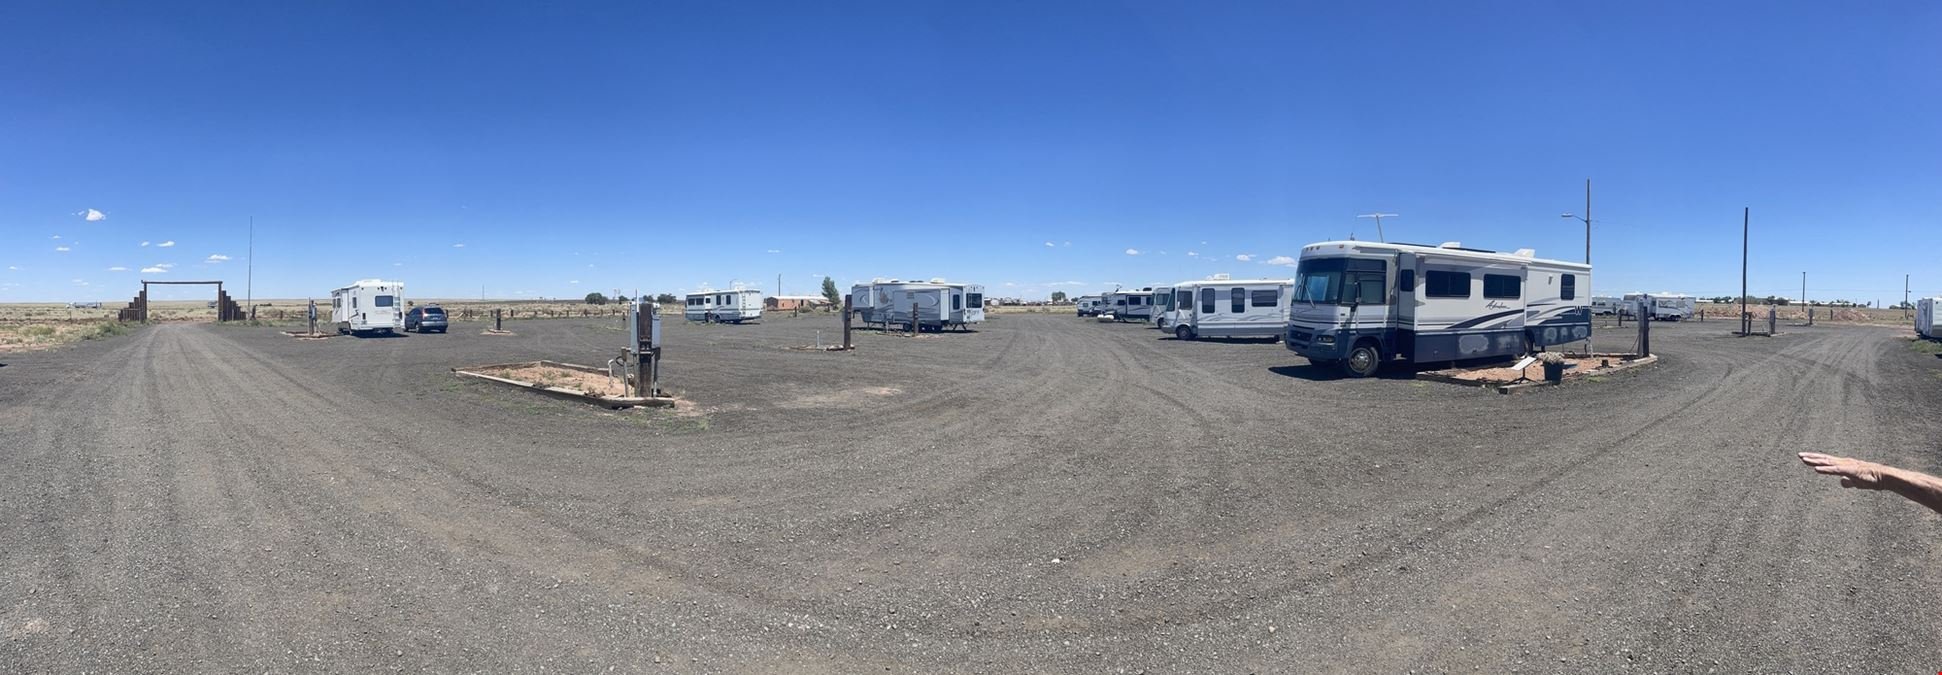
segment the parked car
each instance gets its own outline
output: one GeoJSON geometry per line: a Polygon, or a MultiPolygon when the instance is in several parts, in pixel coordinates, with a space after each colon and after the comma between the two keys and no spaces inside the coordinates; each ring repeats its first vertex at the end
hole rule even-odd
{"type": "Polygon", "coordinates": [[[433,331],[444,333],[448,330],[448,321],[446,313],[441,307],[434,305],[415,307],[407,313],[405,318],[404,331],[410,331],[414,329],[421,333],[433,331]]]}

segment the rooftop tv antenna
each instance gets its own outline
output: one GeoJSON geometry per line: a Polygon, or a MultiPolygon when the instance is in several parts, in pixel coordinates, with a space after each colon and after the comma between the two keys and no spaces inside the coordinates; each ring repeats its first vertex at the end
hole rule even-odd
{"type": "Polygon", "coordinates": [[[1386,239],[1384,236],[1381,225],[1382,218],[1388,217],[1390,218],[1399,217],[1400,214],[1375,212],[1377,213],[1360,214],[1355,217],[1360,218],[1373,218],[1378,228],[1379,241],[1386,243],[1386,239]]]}

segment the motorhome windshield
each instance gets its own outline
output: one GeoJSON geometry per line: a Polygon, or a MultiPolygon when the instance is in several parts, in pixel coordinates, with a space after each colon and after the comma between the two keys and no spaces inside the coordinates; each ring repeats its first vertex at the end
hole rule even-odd
{"type": "Polygon", "coordinates": [[[1342,304],[1344,281],[1359,281],[1362,287],[1362,303],[1380,302],[1385,282],[1386,261],[1349,258],[1308,258],[1300,261],[1292,300],[1293,304],[1342,304]]]}
{"type": "Polygon", "coordinates": [[[1156,293],[1153,297],[1153,304],[1156,306],[1168,311],[1172,310],[1174,306],[1174,295],[1170,292],[1156,293]]]}

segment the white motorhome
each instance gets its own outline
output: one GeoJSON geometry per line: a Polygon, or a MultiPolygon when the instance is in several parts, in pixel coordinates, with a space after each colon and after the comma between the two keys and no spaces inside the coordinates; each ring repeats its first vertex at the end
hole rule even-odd
{"type": "Polygon", "coordinates": [[[1077,312],[1077,316],[1084,317],[1097,315],[1103,311],[1103,296],[1095,295],[1089,295],[1078,298],[1076,302],[1077,312]]]}
{"type": "Polygon", "coordinates": [[[1590,265],[1536,258],[1529,248],[1509,253],[1464,248],[1455,241],[1436,246],[1358,241],[1333,241],[1307,245],[1301,253],[1290,305],[1284,346],[1318,364],[1339,364],[1350,376],[1367,377],[1389,360],[1421,363],[1517,356],[1555,345],[1589,339],[1591,332],[1589,297],[1579,289],[1590,289],[1590,265]]]}
{"type": "Polygon", "coordinates": [[[1920,337],[1928,339],[1942,339],[1942,329],[1938,329],[1938,323],[1942,323],[1942,317],[1936,317],[1936,311],[1942,303],[1942,298],[1932,298],[1920,298],[1916,303],[1915,320],[1915,330],[1920,337]]]}
{"type": "Polygon", "coordinates": [[[690,321],[729,323],[739,324],[748,321],[760,319],[763,311],[762,291],[758,289],[737,289],[729,290],[705,290],[685,295],[684,318],[690,321]]]}
{"type": "Polygon", "coordinates": [[[1591,310],[1594,315],[1614,315],[1620,313],[1623,303],[1622,298],[1611,296],[1594,296],[1591,300],[1591,310]]]}
{"type": "Polygon", "coordinates": [[[1153,286],[1149,298],[1150,315],[1148,319],[1153,327],[1165,330],[1171,325],[1173,320],[1172,315],[1174,308],[1173,286],[1153,286]]]}
{"type": "Polygon", "coordinates": [[[852,288],[852,310],[858,313],[865,324],[900,325],[910,326],[913,322],[913,306],[916,327],[926,330],[941,330],[948,327],[964,329],[985,319],[983,285],[946,282],[941,279],[929,281],[907,281],[895,279],[876,279],[868,284],[859,284],[852,288]]]}
{"type": "Polygon", "coordinates": [[[1152,320],[1154,308],[1152,302],[1154,289],[1150,286],[1137,289],[1116,290],[1105,295],[1107,310],[1112,313],[1118,322],[1134,321],[1145,322],[1152,320]]]}
{"type": "Polygon", "coordinates": [[[1694,315],[1697,309],[1696,299],[1692,296],[1680,293],[1629,293],[1624,296],[1620,311],[1626,316],[1637,316],[1639,303],[1643,302],[1648,303],[1653,318],[1664,321],[1679,321],[1694,315]]]}
{"type": "Polygon", "coordinates": [[[401,282],[367,279],[332,291],[332,320],[340,334],[360,334],[374,332],[389,334],[404,332],[404,301],[401,282]]]}
{"type": "Polygon", "coordinates": [[[1223,274],[1211,278],[1174,284],[1169,302],[1172,331],[1179,340],[1191,340],[1203,337],[1277,337],[1283,334],[1288,321],[1288,297],[1294,281],[1290,279],[1232,280],[1223,274]]]}

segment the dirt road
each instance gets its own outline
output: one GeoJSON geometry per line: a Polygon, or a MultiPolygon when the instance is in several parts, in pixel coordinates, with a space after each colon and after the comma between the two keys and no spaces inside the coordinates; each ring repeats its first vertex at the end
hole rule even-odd
{"type": "Polygon", "coordinates": [[[542,358],[598,364],[617,350],[622,335],[604,320],[516,323],[517,337],[487,337],[462,324],[449,335],[297,342],[265,329],[170,324],[75,348],[2,358],[0,362],[0,671],[640,671],[1120,671],[1926,671],[1942,654],[1942,520],[1899,499],[1840,490],[1795,465],[1795,450],[1849,452],[1937,472],[1942,360],[1912,351],[1887,328],[1803,328],[1773,339],[1727,339],[1720,324],[1669,326],[1654,336],[1663,363],[1637,372],[1515,397],[1404,379],[1333,380],[1271,342],[1178,342],[1139,327],[1017,314],[971,334],[898,338],[864,334],[852,355],[786,350],[835,337],[831,318],[774,319],[761,326],[669,326],[668,381],[696,410],[609,413],[450,376],[449,367],[542,358]]]}

